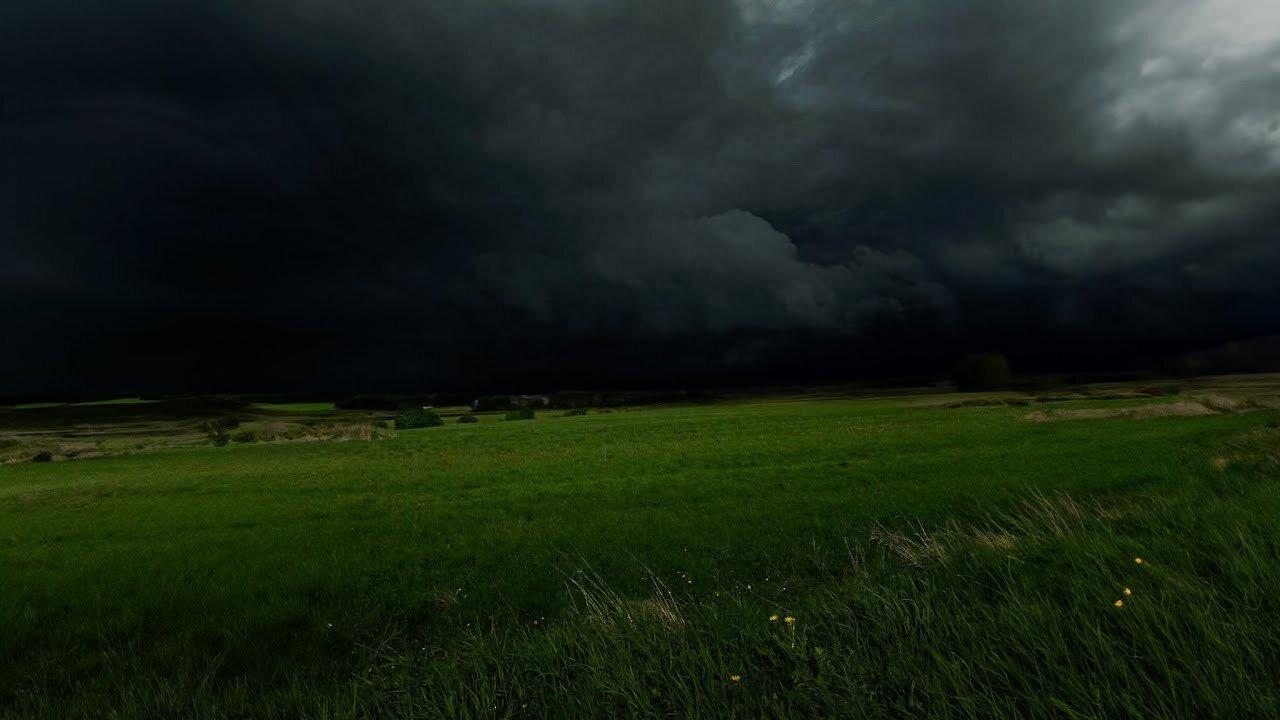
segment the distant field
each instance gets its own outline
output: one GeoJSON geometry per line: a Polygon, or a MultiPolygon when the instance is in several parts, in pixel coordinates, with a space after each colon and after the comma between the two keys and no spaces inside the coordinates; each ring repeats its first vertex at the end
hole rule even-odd
{"type": "MultiPolygon", "coordinates": [[[[374,440],[270,442],[157,449],[112,458],[0,465],[0,717],[610,718],[615,717],[1273,717],[1280,713],[1280,431],[1276,379],[1235,378],[1181,388],[1096,387],[1053,400],[1013,394],[856,399],[776,398],[565,416],[551,410],[527,422],[455,423],[374,440]]],[[[258,406],[323,414],[329,403],[258,406]]]]}
{"type": "Polygon", "coordinates": [[[72,405],[79,406],[123,405],[148,404],[159,401],[135,397],[128,397],[124,398],[118,398],[105,400],[76,403],[72,405]]]}
{"type": "Polygon", "coordinates": [[[148,404],[157,401],[134,397],[73,403],[57,402],[37,402],[21,404],[12,406],[13,409],[42,409],[65,406],[76,407],[84,407],[110,405],[148,404]]]}
{"type": "Polygon", "coordinates": [[[329,402],[300,402],[298,403],[255,403],[254,407],[264,410],[286,412],[313,413],[316,412],[328,412],[336,409],[335,403],[329,402]]]}

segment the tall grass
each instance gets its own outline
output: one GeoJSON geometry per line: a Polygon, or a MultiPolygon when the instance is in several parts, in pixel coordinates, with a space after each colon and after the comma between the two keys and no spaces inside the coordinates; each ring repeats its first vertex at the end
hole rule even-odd
{"type": "Polygon", "coordinates": [[[235,682],[218,686],[212,673],[145,674],[122,683],[117,693],[74,707],[39,692],[21,697],[13,714],[50,717],[160,717],[615,718],[830,717],[1027,718],[1275,717],[1280,711],[1280,575],[1277,518],[1280,502],[1274,463],[1255,455],[1236,455],[1230,472],[1170,493],[1126,495],[1085,502],[1066,494],[1034,495],[1019,505],[967,522],[951,520],[932,527],[907,519],[880,525],[865,539],[852,539],[838,556],[815,551],[814,563],[830,573],[823,584],[799,594],[738,588],[709,597],[680,589],[685,577],[654,578],[648,596],[624,595],[583,562],[563,570],[571,611],[559,620],[536,619],[460,629],[446,645],[427,645],[393,634],[363,648],[362,669],[340,684],[296,679],[266,691],[235,682]]]}
{"type": "MultiPolygon", "coordinates": [[[[1261,417],[1158,419],[1129,431],[1130,473],[1107,473],[1125,455],[1085,425],[1018,425],[1015,409],[961,408],[946,422],[920,427],[918,445],[899,416],[851,425],[825,421],[831,437],[796,456],[806,462],[832,451],[823,466],[777,462],[779,451],[746,444],[722,456],[641,440],[669,415],[617,425],[639,440],[609,455],[546,439],[585,437],[569,423],[525,423],[469,428],[408,432],[384,444],[213,449],[89,465],[114,482],[114,468],[154,473],[157,490],[48,474],[43,467],[21,466],[11,476],[41,479],[2,496],[14,507],[0,549],[31,548],[30,561],[8,554],[12,577],[58,579],[58,594],[31,584],[0,607],[2,625],[23,631],[0,640],[8,659],[0,718],[1022,718],[1274,717],[1280,715],[1280,434],[1261,417]],[[342,626],[313,632],[318,607],[342,624],[343,584],[326,585],[333,567],[368,572],[368,566],[332,562],[310,550],[318,527],[335,533],[329,554],[381,527],[389,540],[411,538],[448,494],[416,495],[388,485],[380,507],[366,491],[376,460],[408,456],[385,472],[417,469],[419,447],[444,467],[426,488],[459,476],[447,453],[476,458],[484,448],[465,445],[489,437],[505,438],[489,456],[524,464],[509,487],[462,478],[445,490],[460,499],[432,534],[459,523],[473,536],[485,528],[464,510],[495,514],[515,496],[535,518],[526,478],[537,478],[536,497],[570,498],[610,477],[615,484],[536,531],[577,530],[575,547],[637,548],[636,554],[561,552],[558,563],[513,552],[533,544],[488,548],[492,571],[536,575],[559,590],[559,604],[520,599],[459,611],[472,588],[394,582],[397,564],[377,567],[379,582],[360,602],[385,603],[354,617],[379,621],[354,634],[342,626]],[[223,592],[217,604],[197,605],[173,583],[169,605],[138,586],[127,604],[95,591],[113,586],[94,577],[130,567],[129,581],[146,581],[107,542],[142,534],[160,550],[186,532],[205,538],[256,516],[246,497],[278,514],[299,506],[325,514],[301,533],[272,536],[280,583],[253,574],[258,583],[241,594],[223,592]],[[263,467],[296,468],[306,450],[330,473],[349,465],[361,483],[348,508],[328,499],[338,493],[308,464],[282,500],[258,489],[263,467]],[[102,553],[76,566],[57,548],[75,528],[40,536],[47,522],[115,509],[121,519],[88,537],[102,553]],[[717,533],[740,530],[743,557],[699,557],[699,528],[663,514],[696,498],[717,533]],[[644,485],[618,455],[666,466],[654,447],[684,451],[685,482],[644,485]],[[962,462],[998,473],[980,506],[950,502],[952,489],[983,478],[955,471],[962,462]],[[646,514],[658,548],[642,559],[645,537],[616,515],[590,516],[605,500],[646,514]],[[875,485],[851,475],[843,457],[862,462],[881,447],[886,456],[875,485]],[[1016,491],[1009,479],[1066,469],[1095,473],[1016,491]],[[1025,442],[986,449],[967,434],[1005,432],[1025,442]],[[179,460],[211,480],[181,485],[167,479],[179,460]],[[247,460],[244,483],[226,479],[228,451],[247,460]],[[171,524],[143,524],[123,501],[137,502],[171,524]],[[228,513],[216,523],[178,514],[191,506],[228,513]],[[788,475],[828,473],[826,484],[784,485],[788,475]],[[568,466],[589,480],[547,479],[551,470],[568,466]],[[57,608],[78,608],[77,624],[60,625],[57,608]],[[103,621],[96,644],[83,627],[93,617],[103,621]],[[34,574],[38,558],[68,562],[34,574]],[[765,495],[751,496],[765,473],[773,479],[765,495]],[[939,443],[942,426],[957,434],[953,445],[939,443]],[[714,574],[728,564],[760,571],[714,574]],[[785,538],[786,549],[765,543],[771,533],[785,538]],[[411,501],[411,523],[394,524],[411,501]],[[529,443],[523,455],[508,451],[521,438],[529,443]],[[840,520],[871,506],[863,521],[840,520]],[[65,595],[76,580],[86,595],[65,595]]],[[[183,554],[156,566],[172,578],[240,577],[213,563],[183,565],[183,554]]],[[[793,417],[771,408],[733,425],[733,433],[763,437],[793,417]]],[[[539,587],[524,577],[501,588],[539,587]]]]}
{"type": "Polygon", "coordinates": [[[878,532],[872,540],[852,547],[840,575],[819,591],[796,597],[765,597],[742,592],[717,603],[686,602],[659,585],[650,600],[628,600],[588,574],[569,583],[582,600],[579,617],[553,626],[475,630],[442,656],[412,652],[390,656],[360,681],[368,712],[385,717],[851,717],[1026,718],[1274,717],[1279,713],[1280,583],[1274,519],[1258,522],[1258,504],[1276,510],[1274,485],[1223,496],[1206,489],[1171,500],[1147,496],[1113,506],[1083,505],[1066,496],[1034,498],[1018,510],[994,515],[980,525],[878,532]]]}

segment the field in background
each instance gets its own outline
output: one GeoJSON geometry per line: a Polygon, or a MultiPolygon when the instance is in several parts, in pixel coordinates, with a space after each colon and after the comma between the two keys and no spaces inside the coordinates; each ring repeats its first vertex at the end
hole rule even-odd
{"type": "Polygon", "coordinates": [[[0,465],[0,717],[763,717],[1258,717],[1280,713],[1280,384],[1274,376],[1244,376],[1165,384],[1111,384],[1029,393],[933,394],[881,399],[836,397],[834,391],[579,415],[544,410],[535,421],[462,424],[393,433],[383,416],[313,404],[235,409],[252,438],[214,448],[201,428],[227,408],[159,404],[11,409],[0,413],[0,436],[29,450],[92,441],[97,458],[0,465]]]}
{"type": "Polygon", "coordinates": [[[126,398],[78,403],[31,403],[0,408],[0,463],[26,462],[44,453],[51,460],[82,460],[212,444],[216,435],[210,423],[225,423],[227,443],[294,442],[370,438],[388,433],[395,411],[337,410],[333,402],[275,403],[255,403],[231,397],[157,399],[126,398]]]}
{"type": "Polygon", "coordinates": [[[330,402],[297,402],[295,403],[254,403],[253,407],[267,411],[297,413],[327,413],[337,409],[334,403],[330,402]]]}

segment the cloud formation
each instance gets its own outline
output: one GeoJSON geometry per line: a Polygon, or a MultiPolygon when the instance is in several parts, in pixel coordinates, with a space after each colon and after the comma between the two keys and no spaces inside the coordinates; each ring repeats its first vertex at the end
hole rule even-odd
{"type": "Polygon", "coordinates": [[[827,375],[869,353],[910,358],[934,342],[938,368],[968,346],[999,347],[1034,360],[1111,348],[1118,356],[1280,332],[1280,202],[1280,10],[1265,0],[1088,0],[1066,3],[833,0],[709,0],[674,4],[621,0],[479,0],[467,3],[233,2],[130,0],[99,7],[59,0],[21,0],[0,31],[0,297],[16,341],[1,363],[9,393],[61,387],[281,384],[407,385],[662,381],[709,375],[731,364],[766,377],[788,356],[796,373],[828,356],[827,375]]]}

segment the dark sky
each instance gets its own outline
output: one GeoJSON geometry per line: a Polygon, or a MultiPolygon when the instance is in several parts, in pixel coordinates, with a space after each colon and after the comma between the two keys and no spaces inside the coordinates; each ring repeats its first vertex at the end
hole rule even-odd
{"type": "Polygon", "coordinates": [[[944,370],[964,350],[1002,349],[1024,368],[1135,365],[1159,354],[1280,332],[1280,12],[1275,0],[880,0],[470,0],[466,2],[310,0],[8,0],[0,24],[0,302],[4,326],[0,392],[29,394],[118,390],[536,388],[867,377],[944,370]]]}

